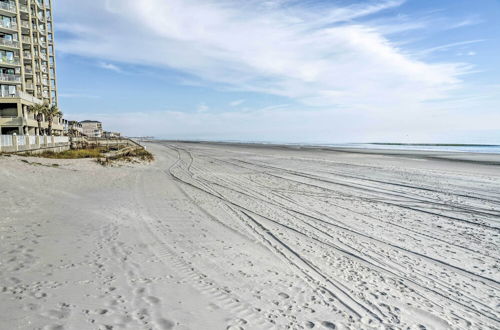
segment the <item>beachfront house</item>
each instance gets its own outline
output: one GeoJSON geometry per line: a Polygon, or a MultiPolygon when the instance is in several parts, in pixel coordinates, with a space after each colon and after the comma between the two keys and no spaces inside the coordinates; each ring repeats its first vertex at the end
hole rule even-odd
{"type": "MultiPolygon", "coordinates": [[[[58,99],[56,77],[55,51],[53,41],[52,0],[0,0],[0,134],[37,135],[42,133],[48,129],[48,123],[43,117],[29,111],[31,105],[46,103],[57,105],[58,99]],[[42,132],[39,131],[39,121],[41,128],[42,132]]],[[[55,118],[52,127],[53,135],[62,135],[64,130],[62,118],[55,118]]]]}
{"type": "Polygon", "coordinates": [[[86,120],[79,123],[82,125],[83,134],[86,136],[91,137],[101,137],[103,136],[103,132],[102,123],[98,121],[86,120]]]}

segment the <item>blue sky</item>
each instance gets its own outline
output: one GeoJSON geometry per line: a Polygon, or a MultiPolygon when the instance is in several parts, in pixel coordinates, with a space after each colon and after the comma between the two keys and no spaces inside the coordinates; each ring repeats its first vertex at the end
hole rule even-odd
{"type": "Polygon", "coordinates": [[[101,119],[107,129],[121,131],[129,135],[152,135],[160,138],[324,143],[365,142],[423,142],[500,143],[500,0],[387,0],[383,1],[213,0],[113,0],[89,2],[67,0],[55,2],[57,69],[61,108],[69,119],[101,119]]]}

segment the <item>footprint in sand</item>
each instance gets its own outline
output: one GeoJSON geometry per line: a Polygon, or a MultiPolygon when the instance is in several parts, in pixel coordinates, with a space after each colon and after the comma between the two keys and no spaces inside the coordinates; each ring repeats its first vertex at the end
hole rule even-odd
{"type": "Polygon", "coordinates": [[[175,323],[169,320],[165,319],[161,318],[163,319],[160,319],[156,320],[156,325],[157,325],[159,329],[164,330],[169,330],[174,328],[175,324],[175,323]]]}
{"type": "Polygon", "coordinates": [[[321,323],[325,328],[330,329],[336,329],[336,328],[335,324],[332,323],[327,321],[324,321],[321,323]]]}
{"type": "Polygon", "coordinates": [[[152,296],[149,296],[142,299],[146,300],[145,301],[153,305],[156,305],[160,303],[160,299],[156,297],[152,296]]]}

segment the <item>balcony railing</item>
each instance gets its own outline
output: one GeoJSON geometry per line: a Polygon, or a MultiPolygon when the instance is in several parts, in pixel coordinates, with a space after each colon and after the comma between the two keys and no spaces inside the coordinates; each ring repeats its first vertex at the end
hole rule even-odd
{"type": "Polygon", "coordinates": [[[0,97],[3,98],[20,98],[29,102],[35,103],[38,104],[43,104],[43,101],[28,93],[23,92],[21,91],[11,92],[3,90],[0,90],[0,97]]]}
{"type": "Polygon", "coordinates": [[[18,41],[10,40],[4,38],[0,38],[0,44],[1,46],[5,46],[15,48],[19,48],[19,43],[18,41]]]}
{"type": "Polygon", "coordinates": [[[0,81],[5,82],[9,82],[20,83],[21,81],[21,77],[20,75],[10,74],[0,74],[0,81]]]}
{"type": "Polygon", "coordinates": [[[14,58],[0,57],[0,64],[21,65],[20,64],[19,58],[14,58]]]}
{"type": "Polygon", "coordinates": [[[21,23],[21,27],[26,28],[30,29],[28,28],[30,28],[30,23],[28,21],[22,20],[21,23]]]}
{"type": "Polygon", "coordinates": [[[0,2],[0,9],[14,13],[18,12],[16,6],[14,2],[0,2]]]}
{"type": "Polygon", "coordinates": [[[13,22],[4,21],[0,20],[0,27],[13,30],[17,30],[17,23],[13,22]]]}
{"type": "Polygon", "coordinates": [[[20,11],[25,12],[29,12],[29,9],[27,5],[25,5],[21,4],[20,7],[20,11]]]}
{"type": "Polygon", "coordinates": [[[32,41],[31,37],[29,37],[23,36],[22,38],[22,42],[25,43],[31,43],[32,41]]]}
{"type": "Polygon", "coordinates": [[[26,83],[26,89],[30,90],[34,90],[35,88],[34,84],[32,83],[26,83]]]}

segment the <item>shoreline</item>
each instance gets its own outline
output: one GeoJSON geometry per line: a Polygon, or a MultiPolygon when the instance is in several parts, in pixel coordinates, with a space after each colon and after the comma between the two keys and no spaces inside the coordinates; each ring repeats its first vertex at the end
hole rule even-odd
{"type": "Polygon", "coordinates": [[[390,149],[362,147],[336,146],[315,145],[293,144],[265,143],[241,142],[196,141],[168,140],[152,140],[151,143],[178,143],[215,145],[241,147],[269,148],[281,150],[296,150],[313,151],[340,152],[366,154],[409,157],[413,157],[425,159],[432,159],[448,161],[458,161],[475,163],[487,165],[500,165],[500,153],[486,153],[466,151],[449,151],[427,150],[405,149],[390,149]]]}

